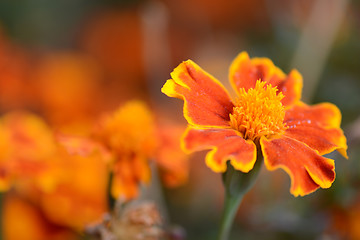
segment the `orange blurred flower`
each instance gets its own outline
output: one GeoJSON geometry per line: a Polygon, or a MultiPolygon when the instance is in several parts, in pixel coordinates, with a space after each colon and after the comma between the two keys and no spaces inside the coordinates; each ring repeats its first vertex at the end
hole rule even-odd
{"type": "Polygon", "coordinates": [[[342,206],[334,206],[330,211],[330,218],[331,220],[329,225],[325,232],[326,235],[336,236],[340,239],[344,239],[355,240],[360,239],[360,198],[358,194],[353,200],[350,205],[346,207],[342,206]]]}
{"type": "Polygon", "coordinates": [[[180,17],[186,16],[186,20],[191,22],[195,25],[204,22],[211,25],[214,29],[236,29],[236,31],[251,28],[259,29],[259,26],[266,29],[270,23],[268,13],[266,10],[266,1],[262,0],[247,1],[245,0],[230,0],[226,1],[216,0],[187,0],[176,2],[168,0],[163,0],[164,3],[169,6],[171,13],[171,17],[180,17]]]}
{"type": "Polygon", "coordinates": [[[69,52],[58,52],[48,54],[41,59],[33,70],[32,77],[33,82],[37,85],[39,95],[38,98],[45,116],[53,126],[60,128],[62,132],[81,133],[88,133],[93,120],[93,116],[99,112],[101,101],[98,94],[100,78],[100,70],[96,63],[89,58],[80,54],[69,52]]]}
{"type": "Polygon", "coordinates": [[[112,195],[116,198],[122,197],[126,199],[130,199],[138,196],[138,186],[141,182],[147,184],[150,180],[150,171],[149,160],[154,159],[164,174],[167,185],[175,186],[185,181],[187,174],[187,165],[179,162],[186,162],[186,159],[180,150],[179,144],[177,145],[173,143],[167,135],[165,144],[165,134],[160,134],[160,128],[157,127],[152,113],[142,101],[130,101],[121,107],[112,114],[104,118],[101,123],[98,132],[99,140],[113,153],[114,159],[111,165],[113,172],[113,180],[111,190],[112,195]],[[167,154],[177,154],[180,152],[182,157],[173,158],[167,154]],[[165,164],[164,158],[174,163],[165,164]]]}
{"type": "Polygon", "coordinates": [[[52,175],[54,158],[53,157],[56,153],[56,146],[55,139],[51,131],[42,119],[32,114],[21,112],[14,112],[4,115],[0,120],[0,148],[2,149],[0,155],[0,191],[8,190],[13,185],[20,185],[30,183],[35,185],[42,190],[46,191],[53,187],[54,183],[52,175]]]}
{"type": "Polygon", "coordinates": [[[7,240],[25,240],[23,239],[32,240],[73,240],[78,239],[75,233],[68,228],[51,223],[46,219],[41,211],[37,206],[15,194],[11,193],[6,195],[3,203],[2,222],[3,238],[7,240]]]}
{"type": "Polygon", "coordinates": [[[107,197],[108,175],[107,163],[109,160],[109,155],[102,146],[87,139],[62,136],[58,138],[59,145],[57,158],[59,158],[57,183],[52,191],[44,192],[40,193],[40,204],[43,211],[47,218],[52,222],[62,226],[66,226],[81,232],[87,225],[102,220],[103,215],[107,210],[107,197]]]}
{"type": "Polygon", "coordinates": [[[0,25],[0,109],[3,111],[11,110],[17,108],[26,106],[30,106],[33,99],[34,88],[32,84],[29,84],[28,76],[31,69],[30,59],[27,53],[24,49],[22,49],[11,42],[7,37],[0,25]]]}
{"type": "Polygon", "coordinates": [[[102,146],[88,139],[61,136],[56,137],[49,127],[41,118],[29,113],[21,112],[6,113],[0,120],[0,146],[2,150],[0,155],[1,185],[1,192],[12,188],[9,194],[11,199],[14,193],[20,200],[12,200],[5,204],[6,210],[3,217],[5,235],[12,239],[21,239],[21,236],[27,235],[27,239],[62,239],[49,234],[58,229],[64,229],[68,232],[73,231],[82,231],[87,225],[101,220],[103,215],[107,210],[107,197],[108,175],[107,163],[109,155],[102,146]],[[16,228],[27,231],[21,234],[14,232],[16,228]],[[21,222],[33,221],[28,228],[21,222]],[[24,212],[19,215],[17,208],[24,212]],[[21,215],[21,221],[18,220],[21,215]]]}
{"type": "Polygon", "coordinates": [[[126,104],[117,110],[111,115],[103,119],[99,132],[100,137],[102,141],[112,152],[115,160],[112,165],[113,175],[113,181],[111,189],[111,194],[116,198],[123,196],[126,198],[132,198],[137,196],[138,192],[137,187],[138,183],[148,183],[150,179],[150,170],[148,164],[148,160],[154,156],[155,150],[158,143],[155,137],[155,128],[152,114],[142,102],[133,101],[126,104]]]}
{"type": "Polygon", "coordinates": [[[309,194],[320,187],[325,188],[330,187],[335,178],[334,161],[321,155],[337,150],[345,157],[347,148],[346,139],[340,127],[341,115],[337,107],[329,103],[325,103],[309,106],[300,101],[302,85],[302,76],[294,69],[287,76],[267,58],[256,58],[250,59],[246,52],[241,52],[231,65],[229,77],[232,86],[236,92],[236,98],[234,102],[224,87],[214,78],[190,60],[182,63],[171,73],[171,77],[162,88],[162,92],[171,97],[179,98],[184,100],[184,116],[189,124],[183,139],[183,148],[187,151],[197,151],[207,149],[213,149],[206,155],[206,163],[214,172],[225,172],[227,168],[226,163],[228,159],[235,169],[244,172],[252,170],[257,158],[257,149],[261,149],[267,169],[272,170],[281,168],[287,172],[291,179],[291,193],[295,196],[309,194]]]}
{"type": "Polygon", "coordinates": [[[85,50],[97,58],[106,69],[106,71],[112,74],[130,76],[136,79],[143,76],[142,45],[143,37],[142,35],[140,11],[136,8],[126,9],[127,10],[112,8],[99,11],[92,17],[85,28],[84,35],[81,39],[81,44],[85,50]]]}

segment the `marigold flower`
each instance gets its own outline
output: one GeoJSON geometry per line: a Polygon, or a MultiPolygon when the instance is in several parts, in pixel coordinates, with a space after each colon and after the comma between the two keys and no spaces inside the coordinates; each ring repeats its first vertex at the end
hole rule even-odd
{"type": "Polygon", "coordinates": [[[116,199],[120,196],[127,198],[135,198],[138,194],[138,183],[148,183],[150,180],[150,169],[148,165],[148,159],[154,156],[155,151],[157,144],[155,137],[154,121],[151,113],[143,103],[138,101],[134,101],[126,104],[110,115],[103,119],[99,132],[99,136],[104,144],[114,154],[114,161],[112,165],[113,175],[113,181],[111,189],[112,194],[116,199]]]}
{"type": "Polygon", "coordinates": [[[145,79],[144,74],[143,51],[143,38],[140,12],[136,8],[123,10],[125,9],[118,10],[113,8],[111,9],[104,9],[100,11],[90,19],[86,25],[80,37],[80,46],[89,54],[95,57],[105,69],[108,75],[116,76],[118,81],[114,81],[113,84],[124,84],[124,80],[130,80],[126,82],[127,88],[128,90],[130,84],[130,89],[137,83],[145,79]],[[124,36],[129,36],[125,38],[124,36]]]}
{"type": "Polygon", "coordinates": [[[274,65],[270,59],[264,58],[256,58],[250,59],[246,52],[241,52],[231,64],[229,76],[230,82],[236,93],[236,99],[232,100],[229,94],[221,83],[190,60],[181,63],[171,74],[172,79],[168,80],[162,88],[162,92],[171,97],[179,98],[184,100],[184,116],[189,124],[182,141],[183,149],[189,152],[210,149],[206,157],[206,163],[214,172],[225,172],[227,168],[226,164],[228,160],[235,169],[246,173],[253,169],[257,156],[257,149],[261,149],[264,158],[264,162],[268,170],[283,169],[288,173],[291,179],[291,187],[290,192],[295,196],[308,194],[319,188],[329,188],[335,179],[334,160],[321,156],[337,149],[345,158],[347,148],[346,139],[340,127],[341,113],[335,105],[328,103],[323,103],[312,106],[307,105],[300,101],[302,86],[302,77],[298,71],[293,70],[287,75],[274,65]]]}
{"type": "Polygon", "coordinates": [[[33,84],[29,84],[28,79],[29,74],[32,67],[29,56],[25,49],[23,49],[12,42],[5,33],[4,29],[0,26],[0,97],[0,107],[1,111],[6,111],[19,108],[32,106],[34,94],[34,88],[33,84]]]}
{"type": "Polygon", "coordinates": [[[360,222],[360,200],[358,195],[352,199],[350,203],[345,206],[333,205],[330,209],[328,218],[330,219],[329,224],[325,230],[326,235],[337,236],[341,239],[349,239],[353,240],[360,239],[360,228],[359,230],[360,222]]]}
{"type": "Polygon", "coordinates": [[[98,89],[100,80],[100,70],[98,65],[88,57],[80,54],[68,52],[59,52],[55,53],[49,53],[42,57],[38,64],[34,66],[31,77],[32,82],[38,87],[37,91],[38,101],[45,116],[50,123],[62,132],[82,134],[86,135],[89,131],[94,115],[97,114],[102,107],[98,89]],[[97,102],[92,100],[97,98],[97,102]]]}
{"type": "MultiPolygon", "coordinates": [[[[100,124],[98,135],[99,139],[113,155],[113,159],[111,166],[113,173],[113,181],[111,185],[111,195],[117,198],[131,199],[137,197],[139,192],[138,187],[140,183],[149,183],[151,177],[150,170],[150,160],[154,160],[159,168],[166,185],[171,187],[176,186],[184,182],[187,178],[187,166],[186,162],[187,158],[181,154],[180,143],[176,144],[171,137],[163,133],[165,126],[158,127],[152,113],[144,103],[140,101],[129,101],[118,109],[112,114],[104,118],[100,124]],[[174,155],[177,157],[168,159],[174,155]]],[[[175,128],[165,127],[170,133],[174,133],[175,128]]]]}
{"type": "Polygon", "coordinates": [[[1,150],[0,157],[0,191],[8,190],[12,186],[20,182],[25,183],[32,183],[42,190],[46,191],[50,189],[54,186],[54,180],[52,176],[53,170],[53,156],[57,153],[55,139],[51,131],[42,119],[32,114],[23,112],[12,112],[3,116],[0,120],[0,146],[1,150]]]}
{"type": "MultiPolygon", "coordinates": [[[[11,112],[0,118],[0,146],[1,150],[0,157],[0,191],[5,191],[12,188],[15,193],[25,200],[30,202],[40,213],[44,221],[48,221],[50,225],[65,226],[70,229],[81,230],[88,224],[101,219],[102,215],[107,209],[107,198],[106,194],[108,182],[108,173],[107,164],[109,155],[102,146],[90,140],[80,138],[60,136],[56,137],[50,128],[40,117],[26,112],[11,112]]],[[[9,233],[15,229],[9,227],[8,234],[16,236],[17,233],[9,233]]],[[[37,239],[50,239],[48,238],[33,237],[37,239]]],[[[33,226],[35,230],[38,226],[33,226]]]]}
{"type": "Polygon", "coordinates": [[[53,157],[58,158],[57,167],[56,186],[50,191],[41,193],[39,203],[44,214],[51,222],[61,226],[66,226],[72,229],[81,231],[89,224],[100,221],[103,215],[107,210],[108,170],[106,163],[109,161],[110,155],[102,146],[88,139],[68,136],[57,136],[58,148],[58,155],[53,157]]]}
{"type": "Polygon", "coordinates": [[[74,233],[71,229],[49,222],[44,216],[41,210],[35,205],[16,194],[10,193],[5,196],[2,209],[2,228],[3,238],[7,240],[20,240],[24,239],[31,240],[74,240],[79,239],[78,235],[74,233]]]}

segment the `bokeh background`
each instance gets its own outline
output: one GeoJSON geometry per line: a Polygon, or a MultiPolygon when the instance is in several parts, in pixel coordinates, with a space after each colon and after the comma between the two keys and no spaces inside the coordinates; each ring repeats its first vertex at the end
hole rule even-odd
{"type": "MultiPolygon", "coordinates": [[[[160,115],[186,127],[182,114],[182,102],[165,96],[160,90],[174,68],[182,61],[192,59],[228,87],[228,68],[233,58],[241,51],[247,51],[251,57],[268,57],[287,74],[293,68],[298,69],[304,78],[303,101],[310,104],[321,102],[332,102],[340,108],[343,117],[342,126],[348,139],[348,161],[336,153],[330,155],[335,160],[337,177],[331,189],[317,191],[309,196],[295,198],[289,193],[290,179],[283,171],[268,172],[264,167],[254,188],[245,198],[234,224],[231,239],[360,239],[360,13],[360,2],[355,0],[252,0],[180,0],[64,0],[60,1],[38,0],[0,0],[0,115],[13,110],[24,109],[40,115],[53,127],[62,132],[82,135],[87,131],[87,126],[103,112],[112,111],[127,100],[140,99],[145,101],[160,115]]],[[[162,207],[166,209],[167,221],[183,229],[189,240],[214,239],[221,213],[223,190],[220,177],[205,166],[203,152],[190,156],[190,173],[188,183],[175,189],[163,189],[160,195],[162,207]]],[[[22,221],[20,212],[17,221],[22,221]]]]}

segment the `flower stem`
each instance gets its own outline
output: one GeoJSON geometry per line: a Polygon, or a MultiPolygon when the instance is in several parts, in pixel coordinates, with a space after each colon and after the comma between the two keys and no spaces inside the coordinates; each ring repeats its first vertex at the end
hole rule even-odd
{"type": "Polygon", "coordinates": [[[220,229],[217,240],[227,240],[229,236],[233,221],[237,212],[239,205],[240,205],[244,195],[249,191],[254,184],[259,172],[261,168],[262,162],[258,157],[253,169],[248,173],[244,173],[240,171],[234,169],[231,164],[228,163],[227,171],[223,175],[223,181],[225,189],[225,199],[223,213],[221,222],[220,229]]]}
{"type": "Polygon", "coordinates": [[[238,197],[234,197],[227,195],[225,197],[224,207],[220,229],[219,234],[217,239],[220,240],[227,240],[229,236],[232,225],[237,209],[241,202],[243,197],[243,195],[239,195],[238,197]]]}

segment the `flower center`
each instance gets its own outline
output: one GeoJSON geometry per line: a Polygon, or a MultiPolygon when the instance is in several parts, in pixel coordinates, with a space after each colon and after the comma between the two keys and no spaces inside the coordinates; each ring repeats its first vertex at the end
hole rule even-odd
{"type": "Polygon", "coordinates": [[[284,107],[281,102],[284,96],[282,93],[276,94],[277,88],[272,86],[270,84],[265,87],[265,82],[258,80],[255,87],[250,89],[246,92],[244,89],[240,89],[237,101],[232,113],[230,115],[230,126],[234,129],[240,132],[244,139],[256,140],[263,136],[269,137],[273,135],[282,133],[287,128],[283,122],[285,114],[284,107]]]}

